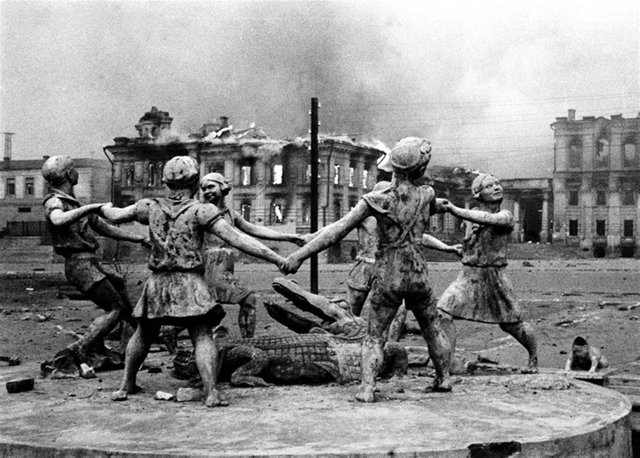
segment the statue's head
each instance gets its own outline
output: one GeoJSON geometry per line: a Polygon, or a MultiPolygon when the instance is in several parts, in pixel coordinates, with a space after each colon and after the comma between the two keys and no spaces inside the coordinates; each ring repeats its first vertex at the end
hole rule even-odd
{"type": "Polygon", "coordinates": [[[471,186],[472,196],[479,201],[488,202],[500,202],[503,198],[503,188],[498,178],[490,174],[480,173],[473,181],[471,186]]]}
{"type": "Polygon", "coordinates": [[[400,173],[418,177],[422,175],[431,158],[431,145],[429,141],[425,139],[417,137],[406,137],[398,142],[391,151],[389,155],[389,159],[394,173],[400,173]]]}
{"type": "Polygon", "coordinates": [[[45,180],[53,186],[59,186],[68,180],[73,185],[77,184],[78,175],[71,157],[64,155],[50,156],[44,163],[41,170],[45,180]]]}
{"type": "Polygon", "coordinates": [[[163,174],[162,181],[171,189],[184,189],[193,187],[198,184],[199,170],[197,161],[191,157],[187,156],[176,156],[169,160],[165,165],[163,169],[163,174]]]}
{"type": "Polygon", "coordinates": [[[200,181],[200,188],[203,194],[204,199],[209,202],[216,200],[221,197],[228,195],[232,188],[230,184],[222,174],[216,172],[212,173],[209,173],[202,177],[200,181]]]}

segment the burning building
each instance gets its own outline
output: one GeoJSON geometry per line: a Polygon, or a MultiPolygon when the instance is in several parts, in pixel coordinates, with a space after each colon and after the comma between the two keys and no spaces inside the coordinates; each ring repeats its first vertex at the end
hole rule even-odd
{"type": "MultiPolygon", "coordinates": [[[[172,117],[154,107],[144,114],[136,125],[137,137],[116,137],[113,144],[104,148],[113,156],[113,175],[114,197],[116,206],[124,206],[144,197],[160,196],[165,194],[161,180],[162,168],[168,159],[177,155],[193,156],[199,163],[203,174],[215,171],[223,174],[234,187],[226,200],[229,206],[239,211],[245,219],[259,225],[266,225],[284,232],[308,232],[310,227],[311,207],[311,175],[309,139],[282,140],[270,138],[262,128],[253,126],[243,129],[234,128],[227,117],[221,117],[215,122],[205,123],[200,129],[188,135],[178,135],[171,129],[172,117]]],[[[372,144],[346,136],[319,137],[319,225],[323,226],[340,218],[354,206],[361,195],[372,188],[376,181],[377,161],[385,152],[372,144]]],[[[329,258],[342,256],[345,251],[350,254],[355,240],[346,242],[330,251],[329,258]]],[[[273,247],[282,252],[285,248],[276,242],[273,247]]]]}

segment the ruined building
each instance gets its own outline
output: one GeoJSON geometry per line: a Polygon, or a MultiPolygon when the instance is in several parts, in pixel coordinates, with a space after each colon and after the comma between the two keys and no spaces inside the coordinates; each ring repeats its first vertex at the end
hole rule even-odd
{"type": "Polygon", "coordinates": [[[553,241],[592,250],[596,256],[613,255],[632,256],[636,255],[636,235],[640,221],[640,203],[638,196],[640,189],[640,117],[626,119],[619,115],[614,115],[609,119],[591,116],[576,119],[575,110],[570,109],[567,117],[559,117],[550,125],[554,132],[554,165],[553,184],[554,188],[553,241]]]}
{"type": "MultiPolygon", "coordinates": [[[[509,210],[514,216],[514,230],[512,234],[512,241],[518,243],[526,242],[539,243],[546,243],[550,241],[551,234],[549,229],[553,205],[552,182],[551,178],[519,178],[515,179],[500,179],[504,189],[504,200],[501,208],[509,210]]],[[[477,176],[477,172],[459,167],[429,166],[429,174],[437,197],[447,199],[459,206],[472,209],[477,203],[470,193],[470,189],[473,179],[477,176]]],[[[461,220],[448,213],[433,215],[430,221],[430,231],[437,237],[450,243],[460,243],[464,235],[461,220]]]]}
{"type": "MultiPolygon", "coordinates": [[[[154,107],[143,115],[136,126],[138,137],[118,137],[105,149],[113,158],[114,199],[117,206],[124,206],[144,197],[165,195],[165,190],[161,180],[162,167],[167,160],[176,155],[188,155],[197,159],[201,167],[201,175],[214,171],[222,173],[234,186],[227,200],[227,205],[239,211],[248,221],[286,232],[308,232],[310,225],[310,188],[311,176],[309,139],[282,140],[270,138],[261,128],[253,126],[245,129],[237,129],[230,125],[227,117],[221,117],[217,122],[205,123],[197,132],[181,136],[171,129],[172,117],[154,107]]],[[[354,206],[361,195],[371,190],[376,181],[377,161],[383,154],[381,150],[362,141],[344,136],[319,138],[319,227],[334,221],[345,214],[354,206]]],[[[351,252],[352,247],[348,240],[343,246],[335,248],[333,255],[338,256],[340,250],[351,252]]]]}

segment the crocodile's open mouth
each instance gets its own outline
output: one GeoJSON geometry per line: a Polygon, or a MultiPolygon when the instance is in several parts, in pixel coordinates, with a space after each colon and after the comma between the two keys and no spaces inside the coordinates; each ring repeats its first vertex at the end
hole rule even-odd
{"type": "Polygon", "coordinates": [[[281,277],[273,279],[272,285],[275,291],[277,292],[293,303],[297,308],[310,313],[324,320],[331,322],[335,321],[335,318],[328,315],[318,306],[313,303],[317,301],[318,296],[308,292],[295,282],[281,277]]]}

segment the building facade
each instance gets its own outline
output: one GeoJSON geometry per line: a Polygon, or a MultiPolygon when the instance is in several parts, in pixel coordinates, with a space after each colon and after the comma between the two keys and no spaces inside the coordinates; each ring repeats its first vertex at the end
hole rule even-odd
{"type": "MultiPolygon", "coordinates": [[[[512,234],[512,241],[518,243],[545,243],[551,241],[551,234],[549,228],[551,223],[553,203],[552,179],[537,179],[521,178],[519,179],[500,179],[504,189],[504,200],[501,208],[510,210],[514,217],[514,230],[512,234]]],[[[477,204],[470,191],[473,180],[479,172],[457,167],[432,166],[428,169],[432,179],[431,184],[434,188],[437,197],[446,199],[461,207],[472,208],[477,204]]],[[[431,219],[430,231],[437,237],[451,243],[459,243],[465,235],[461,220],[448,213],[434,215],[431,219]]]]}
{"type": "MultiPolygon", "coordinates": [[[[136,137],[118,137],[105,149],[113,158],[113,184],[115,205],[125,206],[145,197],[163,196],[165,192],[161,179],[162,169],[167,160],[176,155],[188,155],[198,160],[202,175],[214,171],[222,174],[234,185],[226,203],[241,213],[248,221],[284,232],[306,233],[310,230],[311,208],[311,175],[309,139],[282,140],[270,138],[262,129],[254,127],[242,130],[234,129],[226,117],[203,125],[198,131],[182,137],[172,132],[170,114],[154,108],[144,114],[135,127],[138,133],[136,137]]],[[[377,163],[386,151],[345,135],[319,138],[319,228],[342,217],[355,206],[361,195],[371,190],[377,180],[377,163]]],[[[550,179],[503,180],[505,191],[504,207],[513,212],[516,222],[513,240],[519,242],[547,242],[550,238],[549,227],[551,216],[552,189],[550,179]]],[[[461,206],[471,208],[476,204],[470,193],[470,185],[477,172],[457,167],[431,166],[429,172],[437,197],[446,198],[461,206]]],[[[457,244],[465,234],[460,221],[448,213],[432,216],[430,230],[437,238],[457,244]]],[[[349,260],[356,257],[356,233],[328,251],[328,260],[349,260]]],[[[293,247],[271,242],[270,247],[287,253],[293,247]]]]}
{"type": "MultiPolygon", "coordinates": [[[[172,133],[170,115],[153,107],[136,125],[138,137],[116,137],[113,144],[104,148],[113,158],[114,201],[117,206],[125,206],[144,197],[162,196],[166,193],[161,180],[162,169],[167,160],[177,155],[189,155],[199,162],[202,175],[215,171],[223,174],[232,184],[232,190],[227,199],[227,205],[241,213],[243,217],[254,224],[268,226],[278,231],[304,233],[309,231],[311,216],[311,175],[309,139],[282,140],[270,138],[261,128],[235,129],[229,125],[227,117],[222,117],[216,122],[206,123],[196,132],[183,137],[172,133]]],[[[378,148],[353,138],[335,136],[319,138],[319,210],[318,219],[320,228],[338,219],[355,206],[361,195],[371,190],[376,181],[377,161],[384,153],[378,148]]],[[[346,251],[352,254],[355,236],[329,252],[329,259],[341,256],[346,251]]],[[[287,248],[277,244],[271,244],[281,252],[287,248]]]]}
{"type": "MultiPolygon", "coordinates": [[[[41,168],[46,157],[41,160],[14,160],[5,153],[4,159],[0,164],[0,234],[4,236],[47,236],[46,220],[43,209],[43,198],[49,193],[49,188],[41,173],[41,168]]],[[[111,182],[110,184],[111,167],[108,161],[85,158],[78,158],[73,160],[79,175],[78,184],[75,188],[75,194],[79,201],[83,203],[111,201],[111,182]]]]}
{"type": "Polygon", "coordinates": [[[589,116],[577,121],[574,110],[568,110],[568,117],[559,117],[550,125],[554,132],[553,217],[553,242],[579,246],[584,249],[593,250],[595,256],[618,255],[631,257],[637,254],[636,236],[640,219],[640,201],[638,197],[640,190],[640,116],[626,119],[619,115],[612,115],[611,119],[589,116]]]}

